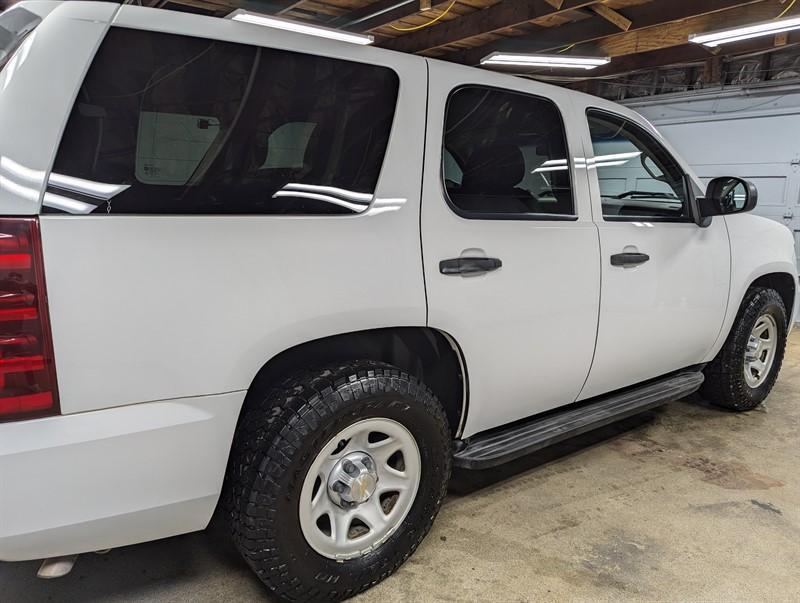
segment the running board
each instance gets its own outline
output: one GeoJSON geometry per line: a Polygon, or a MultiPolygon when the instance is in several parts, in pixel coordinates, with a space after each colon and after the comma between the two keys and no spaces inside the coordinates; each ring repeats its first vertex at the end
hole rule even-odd
{"type": "Polygon", "coordinates": [[[454,466],[470,469],[486,469],[505,463],[569,438],[629,417],[691,394],[699,389],[705,379],[702,372],[686,371],[619,393],[612,394],[577,406],[571,405],[565,410],[548,414],[470,438],[469,443],[454,455],[454,466]]]}

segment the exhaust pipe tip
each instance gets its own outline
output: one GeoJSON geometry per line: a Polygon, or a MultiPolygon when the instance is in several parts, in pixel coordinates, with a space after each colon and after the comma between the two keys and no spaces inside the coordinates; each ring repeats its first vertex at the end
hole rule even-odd
{"type": "Polygon", "coordinates": [[[69,574],[72,570],[79,555],[69,555],[71,556],[56,557],[43,560],[43,561],[37,573],[37,577],[41,579],[52,579],[64,577],[69,574]]]}

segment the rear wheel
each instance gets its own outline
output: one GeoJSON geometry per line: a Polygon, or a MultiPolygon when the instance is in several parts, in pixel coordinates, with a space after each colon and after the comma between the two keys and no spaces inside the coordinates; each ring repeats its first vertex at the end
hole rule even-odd
{"type": "Polygon", "coordinates": [[[706,381],[700,391],[701,395],[711,403],[724,408],[739,411],[749,410],[759,405],[769,394],[778,376],[785,351],[788,321],[786,309],[780,295],[774,289],[755,287],[748,291],[727,340],[717,356],[705,369],[706,381]]]}
{"type": "Polygon", "coordinates": [[[359,593],[390,575],[411,555],[428,531],[446,493],[452,456],[450,431],[443,410],[433,394],[416,379],[389,365],[365,361],[301,373],[259,396],[239,422],[228,479],[233,537],[244,558],[274,594],[289,600],[340,600],[359,593]]]}

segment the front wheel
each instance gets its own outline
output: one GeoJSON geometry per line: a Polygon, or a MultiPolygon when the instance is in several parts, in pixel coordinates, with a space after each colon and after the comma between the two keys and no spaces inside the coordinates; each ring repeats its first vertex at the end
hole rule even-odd
{"type": "Polygon", "coordinates": [[[340,600],[355,595],[390,575],[412,554],[430,528],[445,495],[450,472],[452,439],[444,412],[432,392],[414,378],[389,365],[367,362],[356,363],[300,373],[260,396],[261,402],[250,407],[239,424],[228,478],[232,502],[231,517],[235,543],[250,566],[275,594],[287,600],[316,601],[340,600]]]}
{"type": "Polygon", "coordinates": [[[743,411],[755,408],[766,398],[773,386],[780,370],[785,350],[788,324],[787,312],[781,297],[775,289],[755,287],[748,290],[728,338],[717,356],[705,369],[706,380],[699,393],[712,404],[732,410],[743,411]]]}

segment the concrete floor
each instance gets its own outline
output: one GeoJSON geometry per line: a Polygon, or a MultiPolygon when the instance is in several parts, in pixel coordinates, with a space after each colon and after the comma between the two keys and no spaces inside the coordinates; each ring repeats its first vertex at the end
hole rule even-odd
{"type": "MultiPolygon", "coordinates": [[[[487,474],[455,474],[451,493],[429,537],[396,575],[359,598],[360,602],[455,601],[613,600],[706,601],[800,601],[800,332],[794,332],[781,377],[764,408],[747,414],[724,413],[695,403],[675,402],[659,410],[487,474]]],[[[218,526],[204,532],[116,550],[104,556],[84,555],[68,578],[47,582],[34,579],[37,563],[0,564],[0,601],[20,603],[31,601],[265,601],[265,592],[234,552],[218,526]]]]}

